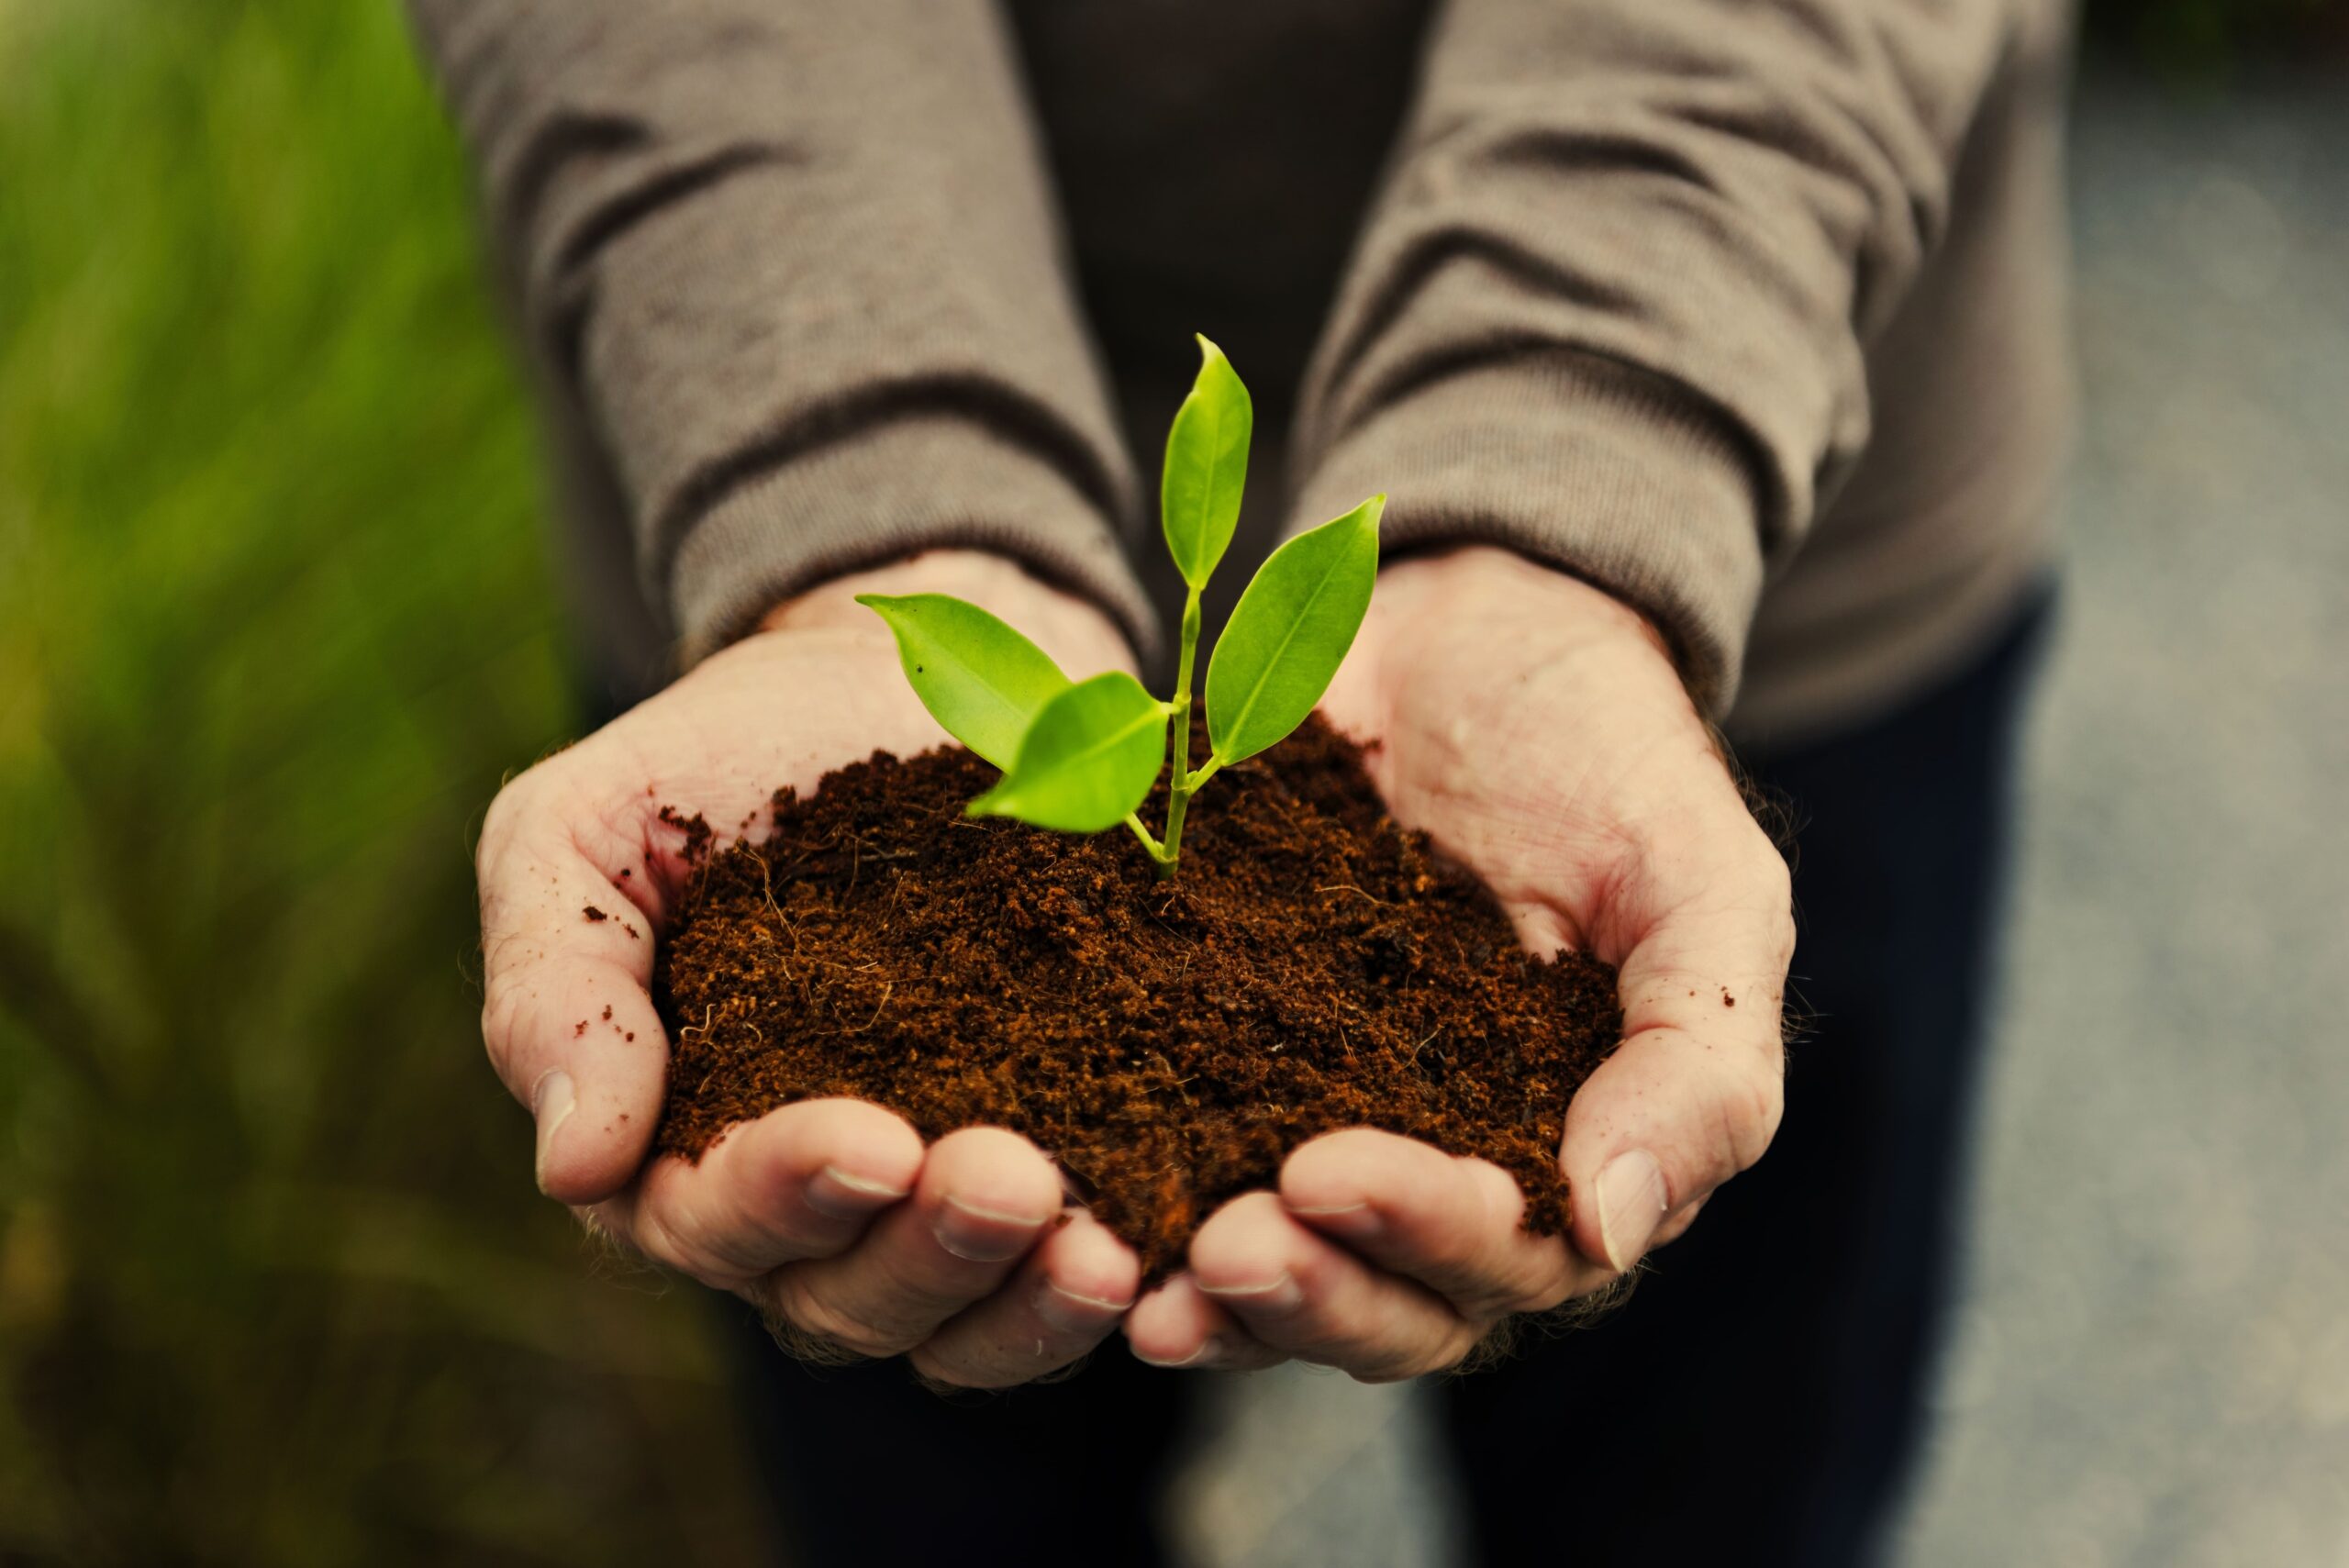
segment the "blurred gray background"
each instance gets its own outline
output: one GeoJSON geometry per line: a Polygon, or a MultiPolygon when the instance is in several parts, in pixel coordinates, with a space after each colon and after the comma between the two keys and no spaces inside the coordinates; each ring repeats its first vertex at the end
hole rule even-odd
{"type": "MultiPolygon", "coordinates": [[[[2009,957],[1978,1167],[1968,1279],[1939,1399],[1940,1426],[1894,1557],[1914,1568],[2349,1564],[2349,89],[2339,76],[2251,81],[2222,95],[2091,71],[2081,85],[2074,163],[2078,337],[2087,409],[2066,520],[2068,568],[2056,646],[2030,728],[2009,957]]],[[[1222,1436],[1186,1476],[1176,1505],[1200,1562],[1233,1565],[1444,1563],[1451,1505],[1410,1394],[1300,1370],[1225,1387],[1222,1436]]]]}

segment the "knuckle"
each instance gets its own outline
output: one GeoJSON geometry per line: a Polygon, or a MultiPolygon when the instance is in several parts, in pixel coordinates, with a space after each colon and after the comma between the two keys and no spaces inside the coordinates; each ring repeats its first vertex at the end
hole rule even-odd
{"type": "Polygon", "coordinates": [[[1463,1328],[1413,1336],[1402,1341],[1367,1347],[1358,1354],[1357,1362],[1345,1369],[1355,1381],[1371,1385],[1393,1384],[1443,1372],[1459,1363],[1475,1341],[1475,1331],[1463,1328]]]}
{"type": "Polygon", "coordinates": [[[1287,1324],[1251,1326],[1263,1341],[1300,1360],[1342,1370],[1363,1381],[1388,1381],[1410,1376],[1418,1350],[1359,1320],[1356,1315],[1324,1307],[1308,1307],[1287,1324]]]}
{"type": "Polygon", "coordinates": [[[1448,1331],[1421,1357],[1406,1375],[1412,1377],[1425,1376],[1449,1372],[1456,1368],[1475,1351],[1483,1340],[1486,1329],[1475,1325],[1464,1323],[1448,1331]]]}
{"type": "MultiPolygon", "coordinates": [[[[509,968],[493,971],[485,982],[481,1023],[484,1045],[494,1062],[502,1062],[519,1043],[528,992],[509,968]]],[[[517,1085],[518,1089],[526,1090],[528,1085],[517,1085]]]]}
{"type": "Polygon", "coordinates": [[[1742,1172],[1757,1162],[1774,1138],[1784,1114],[1784,1077],[1775,1062],[1757,1062],[1741,1070],[1731,1083],[1724,1085],[1720,1099],[1717,1134],[1723,1161],[1731,1171],[1742,1172]]]}
{"type": "Polygon", "coordinates": [[[1481,1315],[1495,1320],[1518,1314],[1547,1312],[1565,1301],[1572,1293],[1574,1283],[1570,1263],[1561,1255],[1555,1266],[1517,1282],[1515,1287],[1489,1311],[1481,1315]]]}
{"type": "Polygon", "coordinates": [[[514,1007],[511,985],[501,979],[494,978],[486,984],[480,1020],[481,1031],[485,1047],[494,1057],[501,1053],[512,1038],[514,1007]]]}
{"type": "Polygon", "coordinates": [[[1252,1322],[1248,1328],[1266,1345],[1318,1364],[1352,1369],[1374,1358],[1376,1349],[1354,1325],[1325,1307],[1308,1306],[1286,1322],[1252,1322]]]}
{"type": "Polygon", "coordinates": [[[1361,1295],[1353,1277],[1362,1265],[1330,1252],[1317,1251],[1287,1259],[1287,1271],[1302,1299],[1287,1318],[1299,1340],[1337,1345],[1353,1338],[1361,1295]]]}
{"type": "Polygon", "coordinates": [[[702,1265],[701,1253],[681,1229],[656,1206],[645,1205],[639,1209],[630,1230],[630,1240],[644,1258],[661,1267],[722,1288],[726,1282],[708,1277],[702,1265]]]}
{"type": "Polygon", "coordinates": [[[911,1349],[923,1336],[906,1333],[873,1320],[866,1315],[848,1310],[785,1273],[778,1284],[773,1309],[796,1330],[827,1348],[867,1359],[882,1359],[911,1349]]]}
{"type": "Polygon", "coordinates": [[[1450,1251],[1463,1262],[1487,1260],[1496,1242],[1504,1246],[1521,1233],[1526,1200],[1515,1176],[1488,1161],[1479,1160],[1464,1166],[1464,1171],[1472,1183],[1476,1219],[1475,1226],[1461,1227],[1449,1242],[1450,1251]]]}
{"type": "Polygon", "coordinates": [[[987,1374],[953,1355],[942,1353],[930,1342],[912,1348],[907,1354],[908,1365],[921,1379],[951,1388],[972,1389],[1000,1385],[1003,1380],[987,1374]]]}
{"type": "Polygon", "coordinates": [[[1430,1249],[1435,1266],[1424,1282],[1439,1286],[1458,1310],[1470,1317],[1497,1317],[1525,1308],[1520,1304],[1544,1292],[1557,1269],[1552,1259],[1529,1248],[1521,1227],[1524,1201],[1515,1177],[1486,1162],[1475,1162],[1469,1169],[1475,1179],[1478,1202],[1475,1224],[1448,1227],[1441,1239],[1431,1239],[1430,1249]]]}
{"type": "Polygon", "coordinates": [[[1433,1277],[1471,1281],[1488,1278],[1493,1270],[1488,1250],[1496,1235],[1508,1235],[1509,1231],[1496,1229],[1491,1205],[1486,1201],[1477,1224],[1445,1226],[1427,1233],[1420,1239],[1425,1250],[1426,1273],[1433,1277]]]}
{"type": "Polygon", "coordinates": [[[1403,1382],[1441,1370],[1447,1364],[1440,1350],[1431,1348],[1404,1351],[1384,1350],[1370,1354],[1358,1364],[1346,1367],[1348,1373],[1356,1382],[1375,1385],[1403,1382]]]}
{"type": "Polygon", "coordinates": [[[756,1276],[761,1267],[740,1255],[740,1248],[730,1245],[722,1229],[709,1223],[704,1216],[674,1204],[640,1204],[635,1221],[634,1239],[640,1251],[656,1264],[718,1290],[738,1290],[756,1276]]]}
{"type": "MultiPolygon", "coordinates": [[[[563,975],[544,951],[522,944],[513,934],[485,937],[481,1024],[484,1044],[495,1063],[528,1048],[530,1026],[542,995],[557,987],[563,975]]],[[[528,1095],[529,1084],[511,1083],[518,1095],[528,1095]]]]}

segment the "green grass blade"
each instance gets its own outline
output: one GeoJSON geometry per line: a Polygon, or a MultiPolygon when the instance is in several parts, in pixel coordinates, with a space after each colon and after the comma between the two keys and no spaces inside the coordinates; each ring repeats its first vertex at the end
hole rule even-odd
{"type": "Polygon", "coordinates": [[[1092,833],[1116,826],[1142,804],[1165,761],[1169,717],[1167,706],[1151,696],[1131,675],[1112,670],[1070,686],[1044,705],[1019,747],[1018,760],[997,786],[968,806],[971,816],[1007,816],[1062,832],[1092,833]]]}
{"type": "Polygon", "coordinates": [[[879,615],[895,634],[905,675],[928,711],[953,738],[993,764],[1008,771],[1031,724],[1046,703],[1070,686],[1070,681],[1051,658],[1020,633],[983,608],[949,595],[931,594],[895,596],[867,594],[856,600],[879,615]]]}
{"type": "Polygon", "coordinates": [[[1176,414],[1167,442],[1162,483],[1162,525],[1170,554],[1189,587],[1203,588],[1231,540],[1241,509],[1252,428],[1252,404],[1249,393],[1219,347],[1201,336],[1202,364],[1192,389],[1176,414]]]}
{"type": "Polygon", "coordinates": [[[1378,523],[1386,498],[1379,495],[1341,517],[1289,540],[1269,558],[1245,589],[1213,651],[1206,685],[1207,714],[1215,761],[1235,762],[1272,746],[1293,731],[1319,702],[1349,650],[1367,611],[1378,567],[1378,523]]]}

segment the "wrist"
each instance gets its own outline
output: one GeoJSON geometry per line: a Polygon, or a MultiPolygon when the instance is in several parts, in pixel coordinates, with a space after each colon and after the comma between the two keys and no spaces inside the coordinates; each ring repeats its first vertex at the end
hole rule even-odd
{"type": "Polygon", "coordinates": [[[1586,580],[1501,545],[1461,545],[1409,556],[1384,567],[1378,580],[1378,607],[1396,626],[1511,618],[1522,611],[1602,636],[1620,636],[1642,640],[1669,663],[1673,660],[1669,642],[1648,616],[1623,598],[1586,580]]]}
{"type": "Polygon", "coordinates": [[[872,632],[879,643],[894,647],[885,628],[870,609],[854,602],[857,595],[939,593],[961,598],[989,611],[1036,642],[1071,674],[1079,677],[1109,668],[1133,669],[1135,654],[1115,621],[1093,601],[1045,584],[1010,557],[975,550],[941,549],[832,578],[775,605],[757,622],[756,634],[828,629],[872,632]]]}

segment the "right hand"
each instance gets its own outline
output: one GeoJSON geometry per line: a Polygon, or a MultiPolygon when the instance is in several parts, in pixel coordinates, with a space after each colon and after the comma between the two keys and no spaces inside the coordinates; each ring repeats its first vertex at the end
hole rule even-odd
{"type": "Polygon", "coordinates": [[[1321,706],[1341,730],[1372,743],[1364,762],[1391,813],[1478,875],[1537,956],[1573,948],[1617,966],[1622,1040],[1564,1106],[1560,1167],[1574,1191],[1567,1235],[1538,1238],[1521,1229],[1522,1194],[1500,1168],[1361,1127],[1319,1137],[1288,1155],[1275,1191],[1242,1195],[1208,1218],[1189,1246],[1189,1270],[1140,1302],[1124,1329],[1138,1355],[1163,1364],[1240,1369],[1296,1356],[1373,1380],[1419,1375],[1455,1366],[1499,1320],[1598,1291],[1687,1229],[1710,1193],[1763,1155],[1783,1111],[1782,997],[1796,934],[1787,865],[1749,811],[1660,634],[1631,606],[1576,578],[1488,545],[1416,554],[1384,570],[1368,619],[1321,706]]]}
{"type": "Polygon", "coordinates": [[[1026,1140],[1001,1129],[963,1129],[927,1147],[901,1117],[872,1104],[839,1099],[796,1103],[733,1129],[697,1162],[646,1159],[662,1107],[668,1043],[649,992],[655,948],[687,880],[681,834],[659,819],[663,806],[707,817],[724,841],[761,828],[776,787],[812,792],[824,773],[883,749],[908,757],[947,740],[907,687],[888,630],[853,595],[947,591],[982,604],[1025,631],[1074,673],[1132,666],[1130,651],[1106,616],[990,555],[942,550],[829,583],[776,608],[752,636],[708,659],[670,688],[509,783],[488,811],[477,851],[484,959],[484,1038],[500,1078],[536,1118],[539,1186],[655,1262],[755,1303],[786,1340],[863,1356],[909,1354],[918,1371],[949,1384],[1005,1387],[1074,1362],[1118,1326],[1140,1283],[1135,1254],[1079,1209],[1066,1215],[1058,1169],[1026,1140]]]}

